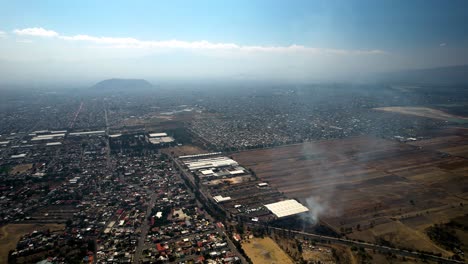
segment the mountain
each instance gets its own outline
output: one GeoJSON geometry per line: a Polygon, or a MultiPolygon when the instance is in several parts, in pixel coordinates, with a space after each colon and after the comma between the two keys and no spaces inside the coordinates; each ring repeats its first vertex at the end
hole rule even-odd
{"type": "Polygon", "coordinates": [[[115,79],[110,79],[101,81],[91,87],[93,90],[102,91],[123,91],[144,90],[149,90],[155,88],[152,84],[145,80],[141,79],[121,79],[113,78],[115,79]]]}
{"type": "Polygon", "coordinates": [[[409,70],[389,73],[381,74],[378,78],[384,81],[409,83],[430,84],[434,84],[438,85],[445,84],[449,85],[462,84],[468,84],[468,65],[459,65],[457,66],[453,66],[423,69],[409,70]]]}

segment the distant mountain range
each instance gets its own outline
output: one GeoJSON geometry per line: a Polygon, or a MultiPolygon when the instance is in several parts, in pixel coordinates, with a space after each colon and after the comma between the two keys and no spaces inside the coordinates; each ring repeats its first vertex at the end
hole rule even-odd
{"type": "Polygon", "coordinates": [[[379,80],[393,82],[409,83],[430,84],[445,84],[449,85],[462,84],[468,84],[468,65],[461,65],[457,66],[453,66],[424,69],[408,70],[389,73],[381,74],[377,77],[379,80]]]}
{"type": "MultiPolygon", "coordinates": [[[[371,78],[375,81],[384,82],[411,84],[445,85],[468,85],[468,65],[460,65],[456,66],[441,67],[433,68],[408,70],[378,74],[371,78]]],[[[122,79],[114,78],[101,81],[92,86],[91,89],[98,92],[116,91],[121,92],[126,92],[150,90],[155,90],[155,86],[149,82],[143,79],[122,79]]]]}
{"type": "Polygon", "coordinates": [[[102,91],[122,91],[143,90],[148,90],[153,89],[156,87],[144,79],[119,79],[115,78],[113,79],[109,79],[98,82],[98,83],[91,87],[93,90],[102,91]]]}

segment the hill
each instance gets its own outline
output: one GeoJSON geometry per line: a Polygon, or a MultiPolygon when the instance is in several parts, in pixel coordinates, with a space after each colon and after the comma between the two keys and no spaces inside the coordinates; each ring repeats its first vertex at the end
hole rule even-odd
{"type": "Polygon", "coordinates": [[[98,82],[98,83],[91,87],[93,90],[102,91],[122,91],[143,90],[149,90],[155,88],[152,84],[145,80],[141,79],[119,79],[115,78],[113,79],[109,79],[98,82]]]}

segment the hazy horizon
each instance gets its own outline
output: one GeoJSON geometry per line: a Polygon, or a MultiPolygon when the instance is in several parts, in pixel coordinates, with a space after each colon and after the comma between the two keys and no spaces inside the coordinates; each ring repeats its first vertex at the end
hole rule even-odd
{"type": "Polygon", "coordinates": [[[143,78],[153,83],[158,81],[243,80],[278,82],[314,82],[331,81],[360,82],[377,73],[468,64],[468,30],[464,25],[468,11],[468,1],[387,1],[378,3],[371,1],[283,1],[181,2],[177,3],[145,1],[135,3],[123,2],[87,2],[63,3],[59,1],[39,2],[15,1],[2,4],[3,13],[0,19],[0,79],[3,84],[62,84],[84,86],[109,78],[143,78]]]}

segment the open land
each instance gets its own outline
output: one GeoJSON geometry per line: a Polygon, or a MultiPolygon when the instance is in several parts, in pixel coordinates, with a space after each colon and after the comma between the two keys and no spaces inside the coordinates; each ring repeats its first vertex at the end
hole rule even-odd
{"type": "Polygon", "coordinates": [[[360,239],[372,242],[385,241],[396,246],[450,255],[447,251],[431,241],[425,233],[425,229],[435,223],[448,222],[452,219],[468,213],[468,207],[463,205],[468,197],[468,161],[465,156],[468,149],[468,134],[460,133],[456,136],[435,138],[407,143],[367,137],[357,137],[340,140],[319,141],[274,148],[242,152],[233,155],[242,165],[252,168],[259,177],[273,185],[290,197],[299,199],[313,211],[322,210],[321,220],[339,232],[348,233],[351,238],[360,239]]]}
{"type": "Polygon", "coordinates": [[[274,264],[272,263],[282,264],[293,263],[286,253],[269,237],[263,238],[253,238],[246,242],[242,242],[242,247],[254,264],[274,264]]]}
{"type": "Polygon", "coordinates": [[[449,121],[462,122],[467,122],[468,118],[447,113],[443,111],[431,108],[425,107],[380,107],[375,109],[377,110],[390,112],[394,112],[407,115],[412,115],[416,116],[429,118],[449,121]]]}
{"type": "Polygon", "coordinates": [[[183,145],[181,146],[176,146],[165,149],[164,152],[169,153],[173,153],[174,156],[179,156],[190,155],[207,153],[209,152],[197,146],[191,145],[183,145]]]}
{"type": "Polygon", "coordinates": [[[26,172],[32,168],[33,166],[34,165],[29,163],[27,164],[21,164],[14,167],[13,166],[12,170],[9,172],[14,175],[14,174],[18,174],[26,172]]]}
{"type": "Polygon", "coordinates": [[[21,236],[30,233],[34,231],[43,231],[48,229],[52,231],[64,230],[64,225],[58,224],[8,224],[0,228],[0,245],[2,245],[0,248],[0,263],[7,263],[8,255],[9,251],[15,249],[18,241],[19,241],[21,236]]]}

